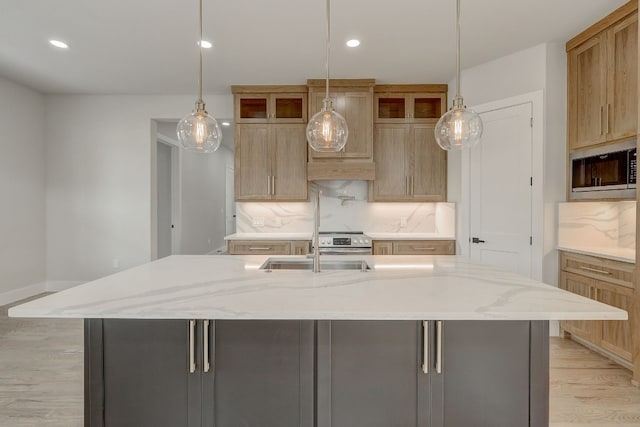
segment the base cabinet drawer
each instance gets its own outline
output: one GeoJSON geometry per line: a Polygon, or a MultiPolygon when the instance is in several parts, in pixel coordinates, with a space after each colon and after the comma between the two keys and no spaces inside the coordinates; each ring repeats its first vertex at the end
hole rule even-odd
{"type": "Polygon", "coordinates": [[[373,255],[455,255],[455,240],[397,240],[391,241],[383,240],[373,241],[373,255]]]}
{"type": "Polygon", "coordinates": [[[635,265],[603,258],[560,251],[560,266],[559,287],[568,291],[624,310],[629,313],[629,319],[624,321],[587,321],[583,320],[561,321],[561,326],[564,331],[585,340],[598,351],[629,367],[632,361],[634,332],[633,327],[633,320],[635,291],[633,287],[635,280],[635,265]]]}
{"type": "Polygon", "coordinates": [[[310,249],[310,241],[303,240],[299,241],[290,241],[280,240],[272,241],[258,240],[254,241],[236,240],[230,240],[228,243],[228,253],[232,255],[305,255],[309,253],[310,249]]]}

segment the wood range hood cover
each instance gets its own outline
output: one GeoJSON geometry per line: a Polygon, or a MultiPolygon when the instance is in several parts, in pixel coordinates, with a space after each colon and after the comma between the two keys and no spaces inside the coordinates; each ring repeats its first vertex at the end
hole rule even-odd
{"type": "Polygon", "coordinates": [[[307,181],[324,180],[375,180],[375,163],[371,161],[345,162],[338,161],[330,161],[326,162],[309,162],[307,165],[307,181]]]}

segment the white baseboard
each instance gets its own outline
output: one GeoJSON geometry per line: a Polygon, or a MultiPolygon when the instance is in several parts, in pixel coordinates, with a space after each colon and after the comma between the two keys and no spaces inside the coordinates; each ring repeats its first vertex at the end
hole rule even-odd
{"type": "Polygon", "coordinates": [[[10,304],[23,299],[31,297],[37,295],[46,291],[46,282],[43,282],[23,287],[0,293],[0,306],[10,304]]]}
{"type": "Polygon", "coordinates": [[[46,281],[23,287],[0,293],[0,306],[6,305],[46,292],[57,292],[65,290],[84,283],[81,281],[46,281]]]}
{"type": "Polygon", "coordinates": [[[81,284],[86,283],[81,281],[47,281],[46,283],[45,290],[48,292],[57,292],[72,288],[81,284]]]}

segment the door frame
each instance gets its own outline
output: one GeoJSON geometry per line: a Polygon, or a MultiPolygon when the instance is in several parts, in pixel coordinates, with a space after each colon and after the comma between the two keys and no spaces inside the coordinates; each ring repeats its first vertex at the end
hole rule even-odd
{"type": "MultiPolygon", "coordinates": [[[[536,280],[542,281],[543,275],[543,253],[544,219],[543,182],[544,174],[544,98],[543,89],[519,95],[478,105],[471,108],[478,114],[528,103],[532,104],[532,171],[533,181],[532,185],[531,224],[532,235],[531,258],[531,277],[536,280]]],[[[471,216],[470,195],[470,154],[468,149],[461,152],[461,195],[459,236],[460,254],[470,257],[470,220],[471,216]]]]}
{"type": "Polygon", "coordinates": [[[154,119],[152,121],[152,158],[152,177],[151,181],[152,185],[151,192],[152,197],[151,222],[151,260],[156,260],[158,257],[157,244],[158,246],[157,225],[157,220],[158,216],[157,211],[157,144],[162,143],[171,147],[171,188],[172,196],[171,217],[174,228],[172,229],[171,250],[172,255],[181,253],[181,222],[182,200],[181,163],[182,152],[178,141],[157,133],[157,126],[154,119]]]}

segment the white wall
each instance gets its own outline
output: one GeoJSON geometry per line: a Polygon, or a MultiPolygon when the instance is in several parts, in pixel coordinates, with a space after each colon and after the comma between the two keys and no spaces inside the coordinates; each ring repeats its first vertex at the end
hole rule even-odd
{"type": "Polygon", "coordinates": [[[186,152],[181,152],[181,233],[180,254],[206,254],[225,246],[224,238],[226,231],[225,195],[226,185],[226,169],[228,165],[233,166],[233,153],[226,146],[221,146],[216,152],[208,155],[186,152]]]}
{"type": "Polygon", "coordinates": [[[25,288],[43,287],[45,279],[45,199],[44,124],[45,118],[44,97],[37,92],[4,79],[0,78],[0,198],[2,205],[0,212],[0,305],[16,300],[33,293],[25,288]]]}
{"type": "MultiPolygon", "coordinates": [[[[155,191],[156,185],[156,154],[155,123],[152,119],[179,119],[193,108],[195,96],[68,95],[54,95],[46,98],[47,170],[47,212],[46,219],[47,241],[47,279],[57,281],[83,281],[90,280],[149,261],[155,253],[157,243],[150,230],[157,228],[155,191]],[[119,267],[114,269],[114,259],[119,267]]],[[[232,95],[205,96],[209,113],[217,117],[232,117],[232,95]]]]}
{"type": "MultiPolygon", "coordinates": [[[[555,250],[557,230],[557,217],[555,207],[559,201],[564,201],[565,175],[566,80],[566,62],[563,43],[545,43],[466,70],[461,73],[461,92],[467,106],[473,106],[542,90],[544,95],[544,138],[542,160],[542,194],[543,212],[534,212],[538,221],[542,215],[543,230],[542,259],[535,262],[542,271],[541,277],[546,283],[557,284],[557,254],[555,250]]],[[[450,152],[448,164],[448,184],[449,200],[459,204],[458,217],[458,236],[466,236],[466,226],[461,219],[462,214],[466,209],[467,200],[462,200],[461,161],[460,152],[450,152]]],[[[449,97],[453,98],[455,91],[455,79],[449,83],[450,90],[449,97]]],[[[461,253],[465,253],[466,242],[461,241],[461,253]]]]}

